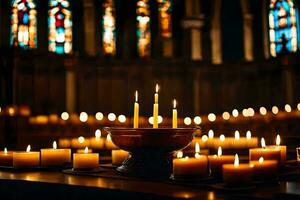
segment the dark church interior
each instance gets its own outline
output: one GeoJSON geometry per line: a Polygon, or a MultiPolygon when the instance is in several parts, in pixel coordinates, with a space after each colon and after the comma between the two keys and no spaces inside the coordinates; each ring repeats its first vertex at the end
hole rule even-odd
{"type": "Polygon", "coordinates": [[[300,35],[299,0],[1,0],[0,6],[0,199],[133,199],[189,199],[218,200],[233,199],[275,200],[300,199],[300,124],[300,35]]]}

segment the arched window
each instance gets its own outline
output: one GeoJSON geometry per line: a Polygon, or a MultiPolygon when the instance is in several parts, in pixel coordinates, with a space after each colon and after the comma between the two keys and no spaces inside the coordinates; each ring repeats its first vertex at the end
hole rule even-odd
{"type": "Polygon", "coordinates": [[[270,0],[269,11],[269,28],[270,50],[270,54],[274,57],[281,53],[296,52],[298,48],[298,30],[297,32],[298,24],[298,11],[295,4],[293,0],[270,0]]]}
{"type": "Polygon", "coordinates": [[[137,15],[137,45],[138,53],[139,57],[149,57],[151,53],[151,39],[150,20],[150,10],[148,0],[138,0],[137,5],[137,11],[136,9],[137,15]]]}
{"type": "Polygon", "coordinates": [[[49,3],[48,21],[49,33],[49,42],[48,47],[49,51],[54,52],[59,54],[63,54],[65,53],[67,54],[72,52],[72,14],[70,8],[70,4],[68,0],[50,0],[49,3]]]}
{"type": "Polygon", "coordinates": [[[112,0],[105,0],[103,4],[103,10],[104,12],[102,21],[103,31],[102,35],[103,49],[104,55],[115,55],[116,51],[116,33],[115,31],[116,27],[115,14],[115,10],[114,1],[112,0]]]}
{"type": "Polygon", "coordinates": [[[12,3],[11,27],[11,45],[13,46],[25,48],[36,48],[37,44],[37,19],[36,17],[37,13],[36,9],[36,5],[33,0],[13,0],[12,3]]]}
{"type": "Polygon", "coordinates": [[[161,36],[164,38],[171,38],[172,36],[172,0],[157,0],[159,5],[159,19],[161,36]]]}

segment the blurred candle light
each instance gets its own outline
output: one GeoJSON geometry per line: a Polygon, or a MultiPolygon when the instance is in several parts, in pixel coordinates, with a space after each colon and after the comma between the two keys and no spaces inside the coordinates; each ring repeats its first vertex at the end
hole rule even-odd
{"type": "Polygon", "coordinates": [[[116,120],[116,115],[113,113],[109,113],[108,116],[108,120],[111,121],[111,122],[116,120]]]}
{"type": "Polygon", "coordinates": [[[208,138],[212,139],[214,136],[214,131],[213,130],[209,130],[208,133],[208,138]]]}
{"type": "Polygon", "coordinates": [[[225,135],[221,134],[220,137],[219,137],[221,142],[224,142],[225,140],[225,135]]]}
{"type": "Polygon", "coordinates": [[[255,114],[255,112],[253,108],[249,107],[248,110],[248,115],[249,117],[253,117],[255,114]]]}
{"type": "Polygon", "coordinates": [[[261,115],[266,115],[267,113],[267,111],[265,107],[260,107],[259,111],[261,115]]]}
{"type": "Polygon", "coordinates": [[[286,112],[290,113],[292,109],[290,105],[288,104],[286,104],[285,107],[284,107],[286,112]]]}
{"type": "Polygon", "coordinates": [[[163,118],[160,114],[158,117],[158,124],[161,124],[163,122],[163,118]]]}
{"type": "Polygon", "coordinates": [[[240,134],[238,130],[236,130],[234,134],[235,136],[235,140],[239,140],[240,138],[240,134]]]}
{"type": "Polygon", "coordinates": [[[237,116],[238,118],[239,113],[237,109],[234,109],[232,112],[232,116],[236,118],[237,116]]]}
{"type": "Polygon", "coordinates": [[[205,142],[208,140],[208,136],[207,135],[203,135],[201,138],[202,141],[205,142]]]}
{"type": "Polygon", "coordinates": [[[277,115],[279,111],[278,107],[277,106],[273,106],[272,109],[272,113],[275,115],[277,115]]]}
{"type": "Polygon", "coordinates": [[[86,122],[88,119],[88,114],[85,112],[81,112],[79,116],[79,120],[82,122],[86,122]]]}
{"type": "Polygon", "coordinates": [[[103,113],[99,112],[98,111],[95,115],[96,120],[101,121],[102,120],[104,116],[103,113]]]}
{"type": "Polygon", "coordinates": [[[190,117],[185,117],[184,120],[184,124],[187,125],[191,125],[192,121],[190,117]]]}
{"type": "Polygon", "coordinates": [[[149,124],[153,125],[153,117],[151,117],[153,116],[149,117],[149,118],[148,120],[149,124]]]}
{"type": "Polygon", "coordinates": [[[208,115],[208,119],[210,122],[214,122],[216,119],[216,115],[213,113],[209,113],[208,115]]]}
{"type": "Polygon", "coordinates": [[[229,120],[230,118],[230,113],[228,112],[224,112],[222,115],[223,119],[225,120],[229,120]]]}
{"type": "Polygon", "coordinates": [[[298,103],[297,106],[298,111],[300,111],[300,103],[298,103]]]}
{"type": "Polygon", "coordinates": [[[202,121],[201,117],[200,116],[196,116],[195,118],[194,116],[194,122],[196,125],[200,125],[202,121]]]}
{"type": "Polygon", "coordinates": [[[118,121],[121,123],[125,123],[126,121],[126,116],[124,115],[119,115],[118,117],[118,121]]]}
{"type": "Polygon", "coordinates": [[[242,114],[244,117],[248,117],[249,115],[248,109],[244,109],[242,110],[242,114]]]}
{"type": "Polygon", "coordinates": [[[61,119],[65,121],[69,119],[69,114],[67,112],[63,112],[62,114],[61,112],[61,119]]]}
{"type": "Polygon", "coordinates": [[[248,130],[246,133],[246,137],[249,141],[251,138],[251,131],[248,130]]]}

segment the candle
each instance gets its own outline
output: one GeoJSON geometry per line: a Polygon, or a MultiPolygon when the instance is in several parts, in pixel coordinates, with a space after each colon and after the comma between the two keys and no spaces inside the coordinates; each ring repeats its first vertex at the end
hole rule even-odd
{"type": "Polygon", "coordinates": [[[106,139],[106,144],[105,142],[106,149],[111,149],[109,150],[114,149],[118,149],[117,146],[114,145],[111,138],[110,134],[107,134],[106,139]]]}
{"type": "Polygon", "coordinates": [[[71,149],[57,149],[57,144],[55,140],[53,143],[53,148],[51,149],[41,149],[41,166],[62,166],[66,164],[71,162],[71,149]]]}
{"type": "Polygon", "coordinates": [[[28,145],[26,151],[27,152],[13,152],[13,167],[18,168],[19,168],[38,167],[40,164],[40,152],[31,152],[31,147],[32,146],[28,145]]]}
{"type": "Polygon", "coordinates": [[[221,134],[219,138],[218,139],[214,139],[213,144],[213,146],[216,150],[220,145],[223,149],[228,147],[227,141],[225,141],[225,135],[221,134]]]}
{"type": "Polygon", "coordinates": [[[71,141],[67,138],[61,138],[63,139],[59,139],[59,147],[63,148],[67,148],[71,147],[71,141]]]}
{"type": "Polygon", "coordinates": [[[76,169],[80,169],[84,170],[89,169],[95,169],[95,168],[99,167],[99,154],[97,153],[88,153],[88,147],[86,147],[84,153],[74,153],[73,156],[73,168],[76,169]]]}
{"type": "Polygon", "coordinates": [[[276,138],[276,145],[270,146],[268,146],[268,148],[272,148],[279,149],[281,154],[281,165],[283,165],[286,161],[286,151],[287,147],[284,145],[280,145],[281,141],[280,135],[277,135],[276,138]]]}
{"type": "Polygon", "coordinates": [[[224,164],[223,167],[223,180],[225,184],[230,185],[238,186],[243,185],[247,185],[251,183],[252,177],[253,166],[248,164],[239,164],[239,158],[237,154],[235,156],[234,164],[224,164]]]}
{"type": "Polygon", "coordinates": [[[122,164],[124,160],[128,158],[129,156],[129,152],[122,150],[112,150],[112,164],[117,166],[122,164]]]}
{"type": "Polygon", "coordinates": [[[4,148],[4,151],[0,152],[0,166],[12,166],[13,162],[13,155],[12,157],[13,153],[11,151],[7,151],[7,148],[4,148]]]}
{"type": "Polygon", "coordinates": [[[103,149],[105,144],[105,138],[101,138],[101,132],[98,128],[95,132],[95,137],[90,139],[90,144],[91,148],[96,149],[103,149]]]}
{"type": "Polygon", "coordinates": [[[214,131],[213,130],[209,130],[208,133],[207,147],[209,148],[213,148],[214,146],[215,140],[214,135],[214,131]]]}
{"type": "Polygon", "coordinates": [[[89,140],[84,138],[85,137],[81,136],[77,138],[73,138],[71,141],[71,144],[72,148],[80,148],[82,149],[86,147],[87,146],[89,146],[89,140]]]}
{"type": "Polygon", "coordinates": [[[252,138],[251,133],[251,131],[247,131],[246,134],[246,147],[249,148],[254,148],[258,146],[258,140],[255,136],[255,138],[252,138]]]}
{"type": "Polygon", "coordinates": [[[158,128],[158,112],[159,108],[158,101],[158,93],[159,87],[157,83],[156,85],[156,91],[154,97],[153,113],[153,128],[158,128]]]}
{"type": "Polygon", "coordinates": [[[264,160],[263,156],[262,158],[261,156],[258,161],[250,161],[250,164],[254,165],[253,166],[253,171],[254,179],[259,180],[265,180],[274,179],[277,177],[277,173],[278,165],[277,160],[264,160]]]}
{"type": "Polygon", "coordinates": [[[173,105],[172,120],[172,128],[177,128],[177,114],[176,103],[176,99],[173,100],[173,105]]]}
{"type": "Polygon", "coordinates": [[[234,162],[234,156],[232,155],[222,155],[222,149],[220,146],[218,149],[217,155],[209,156],[208,157],[209,163],[211,174],[211,175],[216,176],[221,176],[222,174],[222,166],[225,164],[229,164],[234,162]]]}
{"type": "Polygon", "coordinates": [[[134,111],[134,123],[133,128],[138,128],[139,126],[139,111],[138,96],[138,91],[135,92],[135,96],[134,111]]]}
{"type": "Polygon", "coordinates": [[[87,150],[87,153],[91,153],[94,151],[92,149],[88,148],[88,150],[84,149],[77,149],[76,152],[79,153],[85,153],[87,150]]]}
{"type": "Polygon", "coordinates": [[[279,164],[281,160],[281,154],[280,149],[276,148],[266,148],[266,146],[264,138],[261,139],[261,144],[262,148],[253,148],[249,150],[249,160],[257,160],[261,157],[262,157],[266,160],[277,160],[279,164]]]}

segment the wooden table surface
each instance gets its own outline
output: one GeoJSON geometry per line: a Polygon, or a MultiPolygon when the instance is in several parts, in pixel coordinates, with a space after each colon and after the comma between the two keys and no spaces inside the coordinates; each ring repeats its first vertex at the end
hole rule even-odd
{"type": "Polygon", "coordinates": [[[0,200],[4,195],[6,199],[50,199],[54,200],[61,199],[133,199],[205,199],[203,200],[227,199],[300,199],[300,182],[295,181],[285,182],[278,184],[266,186],[262,185],[252,191],[234,192],[227,192],[210,189],[206,187],[196,187],[176,185],[162,182],[119,179],[69,175],[58,172],[10,172],[0,171],[0,200]]]}

